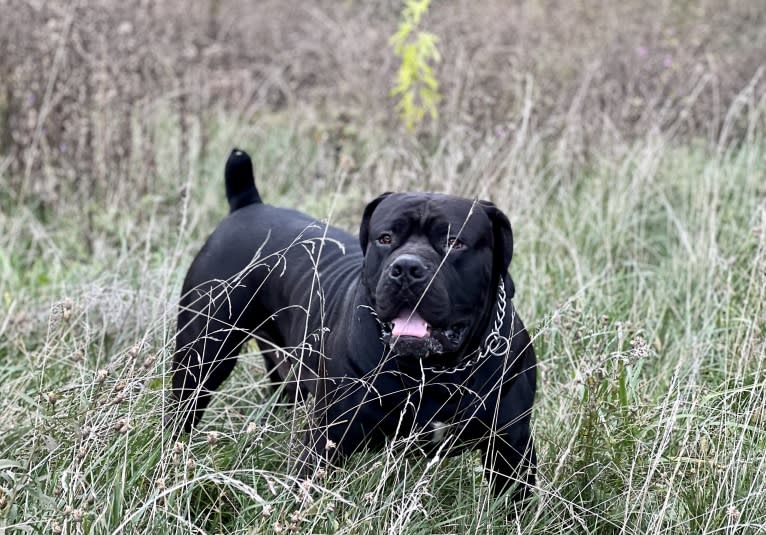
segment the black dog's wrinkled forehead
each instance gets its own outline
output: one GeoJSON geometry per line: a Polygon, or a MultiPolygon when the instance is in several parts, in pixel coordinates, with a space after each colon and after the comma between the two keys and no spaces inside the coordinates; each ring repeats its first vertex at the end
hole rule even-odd
{"type": "Polygon", "coordinates": [[[440,193],[408,193],[393,193],[380,202],[372,215],[370,226],[373,231],[396,231],[404,227],[410,229],[414,226],[427,231],[453,235],[461,234],[465,239],[476,238],[491,233],[492,225],[482,205],[477,201],[440,193]]]}

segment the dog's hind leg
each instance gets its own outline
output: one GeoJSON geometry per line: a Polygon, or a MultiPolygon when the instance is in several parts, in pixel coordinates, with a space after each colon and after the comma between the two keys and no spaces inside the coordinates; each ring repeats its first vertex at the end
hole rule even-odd
{"type": "Polygon", "coordinates": [[[187,433],[198,422],[211,399],[211,395],[230,374],[236,363],[237,357],[245,340],[250,336],[251,316],[248,312],[253,295],[239,289],[227,293],[220,290],[220,283],[211,282],[186,293],[181,301],[176,338],[176,349],[173,365],[173,393],[177,404],[176,409],[187,433]]]}

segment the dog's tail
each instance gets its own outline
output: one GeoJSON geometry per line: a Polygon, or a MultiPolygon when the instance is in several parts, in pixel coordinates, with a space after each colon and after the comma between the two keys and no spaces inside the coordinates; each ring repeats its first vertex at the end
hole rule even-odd
{"type": "Polygon", "coordinates": [[[231,212],[254,203],[261,203],[262,201],[256,188],[252,162],[248,154],[234,147],[226,163],[225,172],[226,195],[229,203],[231,212]]]}

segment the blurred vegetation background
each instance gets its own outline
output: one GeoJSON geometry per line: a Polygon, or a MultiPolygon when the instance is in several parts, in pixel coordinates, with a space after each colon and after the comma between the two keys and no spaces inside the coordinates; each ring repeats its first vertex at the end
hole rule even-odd
{"type": "MultiPolygon", "coordinates": [[[[197,167],[210,149],[209,140],[220,121],[254,122],[274,114],[290,114],[332,150],[359,129],[375,130],[383,136],[401,135],[391,93],[398,65],[388,40],[396,31],[402,8],[400,1],[205,0],[190,5],[181,1],[84,2],[4,0],[0,6],[0,144],[3,204],[26,203],[47,211],[56,209],[62,200],[86,205],[95,199],[129,205],[158,186],[151,178],[161,159],[171,158],[178,177],[197,167]],[[169,129],[179,132],[171,152],[160,140],[169,129]]],[[[434,66],[440,85],[439,119],[420,126],[418,139],[435,145],[447,130],[460,129],[475,140],[525,127],[538,142],[552,146],[552,157],[567,165],[587,162],[595,147],[616,149],[652,131],[721,146],[742,141],[753,127],[752,116],[765,95],[766,11],[762,3],[727,0],[572,1],[530,0],[472,2],[451,0],[432,3],[423,25],[438,38],[442,61],[434,66]]]]}

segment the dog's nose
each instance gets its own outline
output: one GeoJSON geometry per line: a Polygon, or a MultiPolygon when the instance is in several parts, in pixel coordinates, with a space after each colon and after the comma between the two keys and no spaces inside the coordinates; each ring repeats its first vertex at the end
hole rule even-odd
{"type": "Polygon", "coordinates": [[[404,282],[415,283],[420,282],[427,278],[429,270],[424,262],[417,256],[410,254],[403,254],[394,260],[389,271],[389,277],[394,280],[404,283],[404,282]]]}

